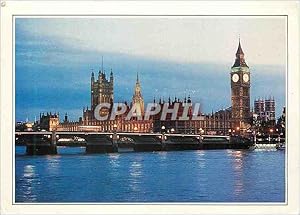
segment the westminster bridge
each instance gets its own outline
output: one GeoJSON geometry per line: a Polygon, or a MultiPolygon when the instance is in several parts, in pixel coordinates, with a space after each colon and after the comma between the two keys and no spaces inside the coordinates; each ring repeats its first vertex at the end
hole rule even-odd
{"type": "Polygon", "coordinates": [[[57,146],[60,139],[67,138],[80,138],[84,139],[84,145],[87,153],[111,153],[120,151],[120,148],[127,147],[131,148],[135,151],[160,151],[183,150],[226,149],[249,149],[253,144],[249,139],[240,137],[213,135],[182,134],[162,133],[138,133],[110,132],[105,133],[103,132],[72,132],[54,131],[52,132],[15,132],[15,139],[16,143],[23,143],[26,147],[26,151],[28,155],[36,155],[57,154],[57,146]]]}

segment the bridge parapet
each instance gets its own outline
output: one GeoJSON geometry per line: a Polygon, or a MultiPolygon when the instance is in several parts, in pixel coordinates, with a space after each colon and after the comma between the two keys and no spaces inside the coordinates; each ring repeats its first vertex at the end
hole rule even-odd
{"type": "Polygon", "coordinates": [[[56,132],[15,132],[16,138],[25,139],[27,143],[28,154],[56,154],[56,143],[58,139],[69,137],[80,137],[86,139],[86,153],[94,153],[117,152],[119,147],[126,142],[124,139],[130,140],[130,144],[124,145],[126,147],[131,147],[136,151],[151,151],[172,150],[203,149],[207,149],[246,148],[249,146],[249,142],[245,138],[241,138],[217,135],[182,134],[158,133],[145,133],[105,132],[65,132],[60,131],[56,132]]]}

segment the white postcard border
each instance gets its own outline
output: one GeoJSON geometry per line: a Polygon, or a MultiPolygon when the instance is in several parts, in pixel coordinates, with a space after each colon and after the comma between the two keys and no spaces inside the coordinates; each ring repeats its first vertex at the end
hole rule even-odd
{"type": "Polygon", "coordinates": [[[300,129],[299,124],[299,97],[299,4],[295,1],[265,1],[261,2],[249,1],[240,2],[236,1],[213,1],[209,2],[205,1],[146,1],[142,2],[132,1],[47,1],[40,2],[33,1],[1,1],[1,86],[1,111],[0,115],[1,123],[0,155],[1,163],[0,169],[1,177],[1,187],[0,195],[1,205],[0,212],[6,214],[50,214],[58,212],[64,214],[80,214],[84,213],[95,214],[195,214],[203,213],[211,214],[299,214],[299,148],[299,133],[300,129]],[[287,106],[287,129],[289,145],[287,149],[288,157],[288,168],[287,187],[288,201],[286,205],[281,203],[232,203],[178,204],[174,203],[154,204],[90,204],[15,204],[13,199],[14,173],[12,162],[14,162],[14,149],[12,145],[14,137],[12,127],[14,128],[14,85],[14,73],[13,58],[14,54],[13,27],[14,16],[47,15],[69,16],[100,15],[150,15],[262,15],[288,15],[288,47],[287,106]]]}

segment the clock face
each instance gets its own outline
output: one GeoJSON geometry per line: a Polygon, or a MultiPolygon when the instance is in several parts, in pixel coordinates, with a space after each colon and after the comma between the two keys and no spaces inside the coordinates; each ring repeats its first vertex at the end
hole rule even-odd
{"type": "Polygon", "coordinates": [[[243,76],[243,80],[244,82],[248,82],[249,80],[249,75],[248,74],[244,74],[243,76]]]}
{"type": "Polygon", "coordinates": [[[239,75],[237,74],[233,74],[232,79],[233,82],[237,82],[239,79],[239,75]]]}

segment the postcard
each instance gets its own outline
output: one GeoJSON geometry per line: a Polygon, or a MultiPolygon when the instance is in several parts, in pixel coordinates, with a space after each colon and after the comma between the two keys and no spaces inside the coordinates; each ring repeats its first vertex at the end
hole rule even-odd
{"type": "Polygon", "coordinates": [[[4,214],[15,213],[45,213],[162,214],[272,214],[299,214],[299,171],[295,169],[299,164],[299,86],[299,5],[295,2],[222,2],[223,8],[216,2],[153,2],[107,1],[91,2],[47,2],[1,1],[1,210],[4,214]]]}

